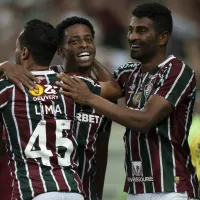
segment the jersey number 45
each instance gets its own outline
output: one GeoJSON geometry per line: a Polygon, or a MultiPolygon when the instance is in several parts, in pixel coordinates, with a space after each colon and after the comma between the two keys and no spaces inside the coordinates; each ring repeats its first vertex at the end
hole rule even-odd
{"type": "MultiPolygon", "coordinates": [[[[30,138],[28,143],[24,151],[27,158],[35,159],[37,158],[41,158],[43,165],[49,166],[53,166],[50,163],[50,159],[53,155],[52,151],[47,149],[47,139],[51,141],[51,138],[48,138],[46,128],[46,122],[45,120],[41,120],[37,125],[33,133],[30,138]],[[35,144],[37,137],[38,139],[38,145],[40,149],[41,150],[35,150],[34,144],[35,144]]],[[[68,130],[70,129],[70,125],[71,121],[69,120],[56,120],[56,153],[58,161],[58,164],[62,166],[70,166],[71,164],[70,160],[71,154],[73,150],[73,144],[71,140],[65,137],[63,137],[62,133],[63,129],[68,130]],[[65,147],[66,149],[65,155],[61,157],[58,152],[58,147],[65,147]]]]}

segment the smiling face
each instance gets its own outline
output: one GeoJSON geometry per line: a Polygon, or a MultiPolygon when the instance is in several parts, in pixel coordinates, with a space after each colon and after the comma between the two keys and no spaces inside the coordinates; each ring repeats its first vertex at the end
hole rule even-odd
{"type": "Polygon", "coordinates": [[[132,59],[135,59],[141,61],[145,61],[151,59],[156,54],[159,47],[160,47],[159,38],[159,34],[155,32],[155,27],[152,20],[147,18],[147,17],[138,18],[136,17],[132,17],[129,27],[129,30],[127,36],[130,47],[130,55],[132,59]]]}
{"type": "Polygon", "coordinates": [[[72,67],[83,67],[87,68],[92,66],[94,59],[95,59],[96,49],[93,36],[92,33],[87,25],[81,24],[75,24],[65,29],[65,36],[64,43],[61,49],[62,49],[62,54],[64,58],[65,58],[67,62],[67,66],[72,67]]]}

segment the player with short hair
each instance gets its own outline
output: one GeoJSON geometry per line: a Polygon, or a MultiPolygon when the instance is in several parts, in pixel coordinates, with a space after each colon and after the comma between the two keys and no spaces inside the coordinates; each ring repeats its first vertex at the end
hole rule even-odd
{"type": "MultiPolygon", "coordinates": [[[[35,89],[24,88],[22,90],[6,79],[0,79],[0,111],[2,115],[0,124],[5,126],[7,133],[8,154],[10,161],[9,165],[11,169],[12,175],[14,181],[12,199],[27,200],[33,199],[38,200],[52,199],[56,200],[65,199],[83,200],[84,193],[80,178],[77,172],[76,153],[77,142],[75,136],[77,121],[75,117],[74,102],[69,98],[59,94],[59,87],[55,85],[58,80],[55,72],[50,69],[50,63],[57,49],[59,39],[56,29],[48,23],[37,20],[32,20],[27,22],[17,40],[15,53],[16,57],[16,63],[22,66],[32,72],[40,82],[35,89]]],[[[100,94],[101,88],[89,79],[84,78],[84,80],[95,94],[100,94]]]]}
{"type": "MultiPolygon", "coordinates": [[[[98,147],[97,151],[106,157],[107,155],[107,149],[109,137],[109,133],[105,134],[101,129],[102,125],[106,122],[103,116],[95,111],[96,110],[88,106],[83,106],[77,105],[75,109],[77,118],[79,122],[78,123],[77,135],[78,147],[77,151],[79,160],[78,171],[80,177],[83,183],[84,192],[86,193],[86,200],[96,200],[102,198],[102,192],[107,160],[99,164],[99,166],[96,165],[96,142],[103,141],[104,146],[98,147]],[[101,176],[102,176],[100,180],[95,179],[96,167],[101,176]]],[[[98,77],[99,64],[96,60],[95,62],[96,49],[94,40],[95,36],[95,32],[93,26],[90,21],[84,18],[74,16],[65,19],[56,27],[59,35],[60,41],[59,45],[58,52],[64,60],[63,65],[65,72],[75,74],[77,73],[91,78],[94,80],[91,76],[92,69],[98,77]]],[[[107,82],[108,83],[114,82],[113,85],[116,83],[111,74],[105,69],[102,77],[104,82],[102,82],[100,78],[99,83],[101,86],[101,95],[108,97],[112,91],[103,89],[108,86],[107,82]]],[[[114,93],[117,89],[120,96],[119,90],[120,91],[118,86],[114,93]]]]}
{"type": "Polygon", "coordinates": [[[166,56],[166,47],[172,31],[173,24],[170,10],[164,6],[157,3],[146,3],[137,6],[133,11],[128,33],[127,37],[130,47],[130,52],[131,58],[138,60],[138,62],[130,62],[120,67],[115,73],[115,77],[122,89],[122,94],[125,98],[127,108],[120,107],[96,95],[91,94],[83,82],[76,77],[72,78],[65,76],[58,76],[65,82],[60,84],[66,91],[62,90],[61,93],[67,95],[72,98],[77,102],[91,106],[109,118],[127,127],[124,137],[126,151],[125,160],[126,181],[125,190],[128,194],[127,200],[167,200],[173,198],[177,200],[188,200],[188,198],[198,198],[198,182],[194,168],[191,162],[190,151],[187,139],[192,118],[193,107],[195,99],[196,86],[195,73],[187,64],[173,56],[166,56]]]}

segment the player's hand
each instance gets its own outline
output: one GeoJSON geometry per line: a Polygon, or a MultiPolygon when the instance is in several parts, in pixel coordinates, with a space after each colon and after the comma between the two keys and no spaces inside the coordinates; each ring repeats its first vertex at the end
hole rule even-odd
{"type": "Polygon", "coordinates": [[[6,62],[0,64],[0,67],[3,72],[3,77],[7,76],[6,77],[20,88],[22,89],[23,87],[22,85],[30,89],[37,88],[36,83],[40,83],[40,80],[39,80],[27,70],[21,66],[19,65],[14,64],[10,62],[6,61],[6,62]]]}
{"type": "Polygon", "coordinates": [[[60,79],[61,79],[61,82],[57,81],[56,84],[64,89],[59,91],[61,92],[60,93],[71,98],[76,102],[80,104],[87,104],[88,99],[90,99],[93,94],[89,89],[86,83],[81,80],[81,79],[74,75],[73,78],[63,73],[61,73],[56,76],[60,79]]]}

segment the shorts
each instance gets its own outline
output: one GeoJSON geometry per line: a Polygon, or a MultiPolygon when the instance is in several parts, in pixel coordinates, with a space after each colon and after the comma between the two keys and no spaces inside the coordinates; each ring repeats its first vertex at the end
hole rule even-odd
{"type": "Polygon", "coordinates": [[[35,200],[84,200],[84,199],[83,195],[79,194],[79,193],[63,192],[46,192],[48,193],[44,193],[39,195],[32,199],[35,200]]]}
{"type": "MultiPolygon", "coordinates": [[[[134,195],[132,194],[128,194],[127,199],[128,200],[193,200],[191,199],[189,198],[186,192],[184,193],[179,193],[174,192],[170,193],[152,193],[138,194],[134,195]]],[[[192,199],[194,200],[196,199],[192,199]]]]}

